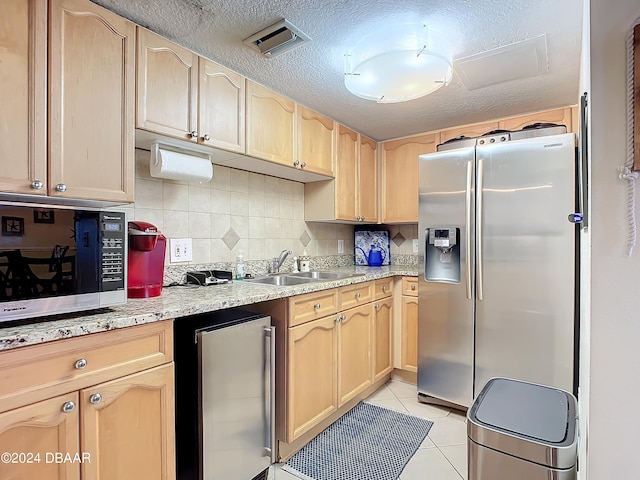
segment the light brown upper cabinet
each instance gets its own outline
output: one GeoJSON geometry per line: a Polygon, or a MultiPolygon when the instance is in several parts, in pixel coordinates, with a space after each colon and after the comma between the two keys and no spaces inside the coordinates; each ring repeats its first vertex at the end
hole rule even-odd
{"type": "Polygon", "coordinates": [[[435,152],[439,138],[439,134],[433,133],[399,139],[382,143],[382,186],[381,190],[382,206],[382,223],[414,223],[418,221],[418,155],[435,152]]]}
{"type": "Polygon", "coordinates": [[[488,122],[461,126],[447,129],[440,131],[440,138],[438,143],[444,143],[455,138],[463,136],[466,137],[475,137],[480,136],[494,130],[501,128],[498,121],[488,122]]]}
{"type": "Polygon", "coordinates": [[[335,175],[335,180],[315,182],[305,184],[305,221],[333,221],[378,223],[378,209],[377,168],[376,163],[377,143],[342,125],[337,124],[337,151],[334,171],[335,175]]]}
{"type": "Polygon", "coordinates": [[[47,2],[36,0],[10,0],[3,3],[3,13],[0,22],[0,49],[4,51],[0,65],[0,77],[4,80],[0,95],[5,121],[0,123],[0,190],[10,192],[120,202],[133,201],[134,172],[133,130],[135,85],[134,81],[134,24],[86,0],[51,0],[47,13],[47,2]],[[50,55],[47,60],[47,41],[50,55]]]}
{"type": "Polygon", "coordinates": [[[234,152],[245,153],[245,81],[244,77],[148,30],[138,27],[137,90],[136,128],[234,152]]]}
{"type": "Polygon", "coordinates": [[[244,153],[245,149],[245,78],[239,74],[200,56],[199,63],[199,97],[198,124],[199,142],[208,145],[235,152],[244,153]]]}
{"type": "Polygon", "coordinates": [[[377,223],[379,218],[378,213],[377,148],[377,143],[371,139],[359,134],[358,184],[357,192],[358,196],[358,213],[359,221],[370,223],[377,223]]]}
{"type": "Polygon", "coordinates": [[[136,127],[158,133],[196,142],[198,138],[197,121],[198,55],[144,28],[137,27],[137,94],[136,127]]]}
{"type": "Polygon", "coordinates": [[[6,192],[47,195],[46,110],[46,47],[46,3],[39,0],[7,0],[2,3],[2,14],[0,18],[0,49],[2,56],[0,63],[0,76],[2,83],[0,90],[0,103],[2,107],[2,116],[5,120],[0,122],[0,190],[6,192]]]}
{"type": "Polygon", "coordinates": [[[109,201],[133,201],[134,167],[135,24],[87,0],[51,0],[50,4],[49,27],[49,195],[109,201]]]}
{"type": "Polygon", "coordinates": [[[296,107],[295,102],[247,79],[246,84],[246,128],[247,132],[246,139],[246,153],[251,156],[294,167],[296,118],[296,107]]]}
{"type": "Polygon", "coordinates": [[[357,221],[357,190],[356,192],[357,182],[358,143],[358,133],[340,124],[338,130],[338,151],[336,165],[335,217],[339,220],[357,221]]]}
{"type": "Polygon", "coordinates": [[[503,119],[499,123],[499,128],[507,130],[519,130],[528,125],[536,123],[553,123],[567,126],[567,132],[574,132],[572,122],[572,108],[569,107],[559,109],[546,111],[520,116],[503,119]]]}
{"type": "Polygon", "coordinates": [[[297,110],[298,130],[298,149],[297,158],[293,165],[299,168],[329,176],[333,176],[334,172],[333,165],[336,152],[336,143],[337,123],[331,119],[298,104],[297,110]]]}

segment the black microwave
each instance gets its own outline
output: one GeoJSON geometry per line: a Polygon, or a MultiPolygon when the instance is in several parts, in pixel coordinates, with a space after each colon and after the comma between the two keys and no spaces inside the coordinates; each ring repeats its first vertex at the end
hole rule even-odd
{"type": "Polygon", "coordinates": [[[124,212],[41,206],[27,206],[20,204],[1,204],[0,209],[1,232],[0,239],[0,322],[106,307],[126,303],[126,221],[124,212]]]}

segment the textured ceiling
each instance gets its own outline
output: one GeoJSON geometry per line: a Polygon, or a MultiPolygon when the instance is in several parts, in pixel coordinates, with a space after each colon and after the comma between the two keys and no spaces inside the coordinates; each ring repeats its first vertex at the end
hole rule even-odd
{"type": "Polygon", "coordinates": [[[325,114],[377,140],[383,140],[453,126],[578,103],[583,0],[353,0],[349,1],[321,0],[135,0],[92,0],[121,15],[244,75],[300,103],[325,114]],[[353,96],[344,87],[343,54],[370,30],[390,21],[424,22],[440,30],[451,42],[454,60],[546,34],[549,73],[525,79],[509,81],[471,91],[467,90],[454,71],[452,82],[429,96],[403,103],[379,104],[353,96]],[[312,41],[274,58],[266,58],[243,43],[244,39],[283,18],[287,19],[311,37],[312,41]]]}

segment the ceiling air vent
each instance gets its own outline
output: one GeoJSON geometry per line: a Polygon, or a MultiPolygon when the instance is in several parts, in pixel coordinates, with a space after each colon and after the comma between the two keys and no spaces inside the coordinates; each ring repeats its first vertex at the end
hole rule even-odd
{"type": "Polygon", "coordinates": [[[244,40],[244,43],[259,51],[259,52],[268,57],[273,57],[292,49],[306,42],[312,40],[306,35],[288,21],[284,19],[266,28],[244,40]]]}

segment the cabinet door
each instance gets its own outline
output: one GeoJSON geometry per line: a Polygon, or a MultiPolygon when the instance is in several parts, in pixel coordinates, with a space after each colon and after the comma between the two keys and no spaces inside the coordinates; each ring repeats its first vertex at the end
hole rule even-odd
{"type": "Polygon", "coordinates": [[[428,134],[382,143],[382,223],[404,223],[409,222],[416,223],[418,219],[418,155],[435,152],[439,136],[435,134],[428,134]]]}
{"type": "Polygon", "coordinates": [[[391,348],[392,342],[392,330],[393,326],[392,321],[393,298],[386,298],[385,300],[374,303],[375,312],[374,323],[374,341],[373,380],[374,382],[391,372],[393,368],[392,361],[392,352],[391,348]]]}
{"type": "Polygon", "coordinates": [[[338,335],[338,405],[342,405],[372,384],[372,350],[373,328],[373,304],[369,303],[360,307],[344,311],[340,316],[338,335]]]}
{"type": "Polygon", "coordinates": [[[197,136],[190,133],[196,132],[198,73],[198,55],[144,28],[137,27],[137,78],[136,127],[154,132],[192,141],[197,141],[197,136]]]}
{"type": "Polygon", "coordinates": [[[134,167],[134,117],[135,71],[134,24],[86,0],[51,0],[50,5],[49,44],[49,158],[50,164],[49,195],[110,201],[133,201],[134,167]]]}
{"type": "Polygon", "coordinates": [[[489,122],[477,124],[465,125],[440,131],[440,138],[439,143],[443,143],[447,141],[461,136],[470,137],[475,137],[480,136],[489,132],[501,128],[496,120],[495,122],[489,122]]]}
{"type": "MultiPolygon", "coordinates": [[[[55,453],[68,454],[72,460],[77,454],[81,460],[87,452],[80,452],[78,424],[78,393],[74,393],[56,397],[0,414],[0,452],[33,454],[33,457],[15,458],[15,463],[0,462],[0,479],[76,480],[80,479],[80,463],[71,461],[55,463],[55,453]],[[23,463],[31,459],[34,463],[23,463]],[[62,411],[65,405],[68,412],[62,411]]],[[[89,455],[88,461],[95,460],[89,455]]]]}
{"type": "Polygon", "coordinates": [[[208,145],[240,153],[245,153],[245,78],[240,75],[205,58],[200,58],[199,69],[199,95],[198,124],[199,142],[208,145]]]}
{"type": "Polygon", "coordinates": [[[336,220],[341,220],[356,221],[356,203],[357,171],[356,166],[358,155],[358,134],[354,131],[340,125],[338,127],[338,145],[336,163],[335,190],[336,200],[336,220]]]}
{"type": "Polygon", "coordinates": [[[0,130],[0,190],[6,192],[37,194],[47,194],[46,142],[46,3],[39,0],[5,0],[2,4],[2,14],[0,18],[0,50],[2,57],[0,64],[0,77],[2,84],[0,91],[0,104],[2,108],[0,130]]]}
{"type": "Polygon", "coordinates": [[[401,353],[401,368],[408,371],[417,372],[418,342],[418,298],[410,296],[402,296],[402,305],[401,328],[402,332],[401,353]]]}
{"type": "Polygon", "coordinates": [[[358,171],[358,214],[361,218],[358,220],[370,223],[378,223],[378,192],[377,169],[377,143],[371,139],[360,135],[358,171]]]}
{"type": "Polygon", "coordinates": [[[81,434],[83,451],[91,454],[91,463],[82,463],[82,478],[87,479],[110,479],[171,480],[175,478],[174,434],[174,389],[173,364],[167,364],[80,391],[81,413],[81,434]]]}
{"type": "Polygon", "coordinates": [[[337,410],[337,377],[336,373],[337,349],[337,339],[336,316],[334,315],[309,322],[289,329],[289,339],[287,413],[287,442],[291,442],[337,410]]]}
{"type": "Polygon", "coordinates": [[[247,154],[259,158],[279,163],[293,167],[294,155],[295,125],[295,103],[291,100],[277,94],[262,86],[251,81],[247,80],[246,85],[247,139],[247,154]]]}
{"type": "Polygon", "coordinates": [[[504,119],[499,122],[501,129],[512,130],[519,130],[528,125],[536,123],[554,123],[567,126],[567,132],[572,132],[572,109],[568,107],[566,108],[540,112],[516,117],[504,119]]]}
{"type": "Polygon", "coordinates": [[[333,164],[336,151],[336,138],[337,124],[331,119],[298,104],[298,121],[299,135],[297,159],[299,162],[299,167],[306,170],[330,176],[333,176],[333,164]]]}

